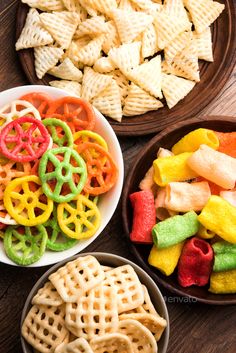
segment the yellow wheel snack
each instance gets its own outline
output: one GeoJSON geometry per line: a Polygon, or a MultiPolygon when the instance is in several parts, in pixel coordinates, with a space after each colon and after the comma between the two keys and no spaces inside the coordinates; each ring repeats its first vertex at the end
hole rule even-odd
{"type": "Polygon", "coordinates": [[[46,222],[49,218],[53,209],[53,201],[47,198],[43,193],[40,181],[37,176],[31,175],[33,176],[27,176],[15,179],[9,183],[5,190],[4,195],[4,205],[10,216],[18,223],[25,226],[35,226],[46,222]]]}
{"type": "Polygon", "coordinates": [[[101,216],[98,208],[95,203],[91,201],[86,197],[82,195],[79,195],[70,202],[68,203],[62,203],[58,205],[57,212],[57,216],[59,225],[62,231],[69,237],[77,239],[82,239],[89,238],[95,234],[100,225],[101,220],[101,216]]]}

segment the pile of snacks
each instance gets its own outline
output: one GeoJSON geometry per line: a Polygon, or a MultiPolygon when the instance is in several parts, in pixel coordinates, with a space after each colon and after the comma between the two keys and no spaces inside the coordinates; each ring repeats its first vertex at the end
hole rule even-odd
{"type": "Polygon", "coordinates": [[[131,241],[137,243],[150,244],[154,243],[148,259],[149,264],[155,267],[168,277],[176,270],[179,284],[184,287],[188,287],[192,285],[209,287],[209,291],[213,293],[236,293],[236,190],[235,186],[236,178],[236,132],[225,133],[199,128],[187,134],[174,145],[171,150],[160,148],[157,155],[157,159],[153,161],[153,165],[148,171],[139,186],[141,190],[130,195],[130,200],[133,207],[133,227],[130,235],[131,241]]]}
{"type": "Polygon", "coordinates": [[[101,265],[94,256],[86,255],[68,263],[49,276],[49,280],[45,284],[32,299],[32,306],[25,319],[22,328],[22,334],[25,339],[33,348],[42,353],[82,352],[95,353],[133,353],[137,352],[144,353],[157,353],[157,344],[167,324],[166,320],[159,316],[151,301],[147,288],[140,283],[139,279],[132,266],[128,265],[112,268],[101,265]]]}
{"type": "Polygon", "coordinates": [[[67,96],[56,100],[45,94],[36,92],[28,94],[0,108],[0,227],[6,254],[11,260],[20,265],[29,265],[39,260],[47,249],[54,251],[61,251],[71,248],[80,240],[89,238],[95,234],[99,227],[101,218],[99,209],[97,205],[99,195],[109,191],[115,184],[118,174],[116,165],[108,150],[107,142],[99,135],[92,131],[95,125],[96,117],[92,107],[87,103],[79,98],[67,96]]]}
{"type": "Polygon", "coordinates": [[[139,115],[163,107],[163,103],[159,99],[165,98],[167,105],[170,109],[186,96],[200,80],[198,59],[213,62],[211,31],[210,26],[218,17],[224,9],[225,5],[211,0],[165,0],[162,5],[162,0],[60,0],[20,0],[31,7],[27,16],[24,28],[16,43],[16,50],[34,48],[36,74],[39,79],[43,78],[46,73],[61,79],[49,82],[53,86],[63,88],[87,100],[108,117],[121,122],[122,115],[129,116],[139,115]]]}

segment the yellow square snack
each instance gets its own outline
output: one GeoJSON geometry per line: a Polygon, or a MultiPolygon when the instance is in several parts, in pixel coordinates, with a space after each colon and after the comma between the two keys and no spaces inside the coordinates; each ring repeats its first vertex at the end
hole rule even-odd
{"type": "Polygon", "coordinates": [[[112,61],[107,57],[100,57],[95,63],[93,67],[93,68],[96,72],[103,73],[109,73],[113,71],[116,67],[112,61]]]}
{"type": "Polygon", "coordinates": [[[113,48],[109,51],[108,55],[109,59],[113,62],[116,67],[118,67],[123,74],[126,75],[127,71],[138,66],[140,62],[140,56],[141,42],[134,42],[132,43],[124,44],[117,48],[113,48]]]}
{"type": "Polygon", "coordinates": [[[64,318],[65,316],[65,304],[57,307],[40,305],[40,306],[35,305],[31,308],[26,317],[22,326],[22,335],[25,339],[31,346],[37,350],[42,353],[53,353],[56,347],[63,342],[69,342],[69,332],[66,327],[64,318]]]}
{"type": "Polygon", "coordinates": [[[122,114],[121,99],[120,89],[115,80],[112,79],[112,83],[108,85],[105,90],[104,90],[97,96],[92,100],[92,104],[102,113],[107,116],[115,120],[120,122],[122,118],[122,114]]]}
{"type": "Polygon", "coordinates": [[[142,287],[144,295],[144,303],[140,306],[135,309],[135,312],[140,313],[148,313],[153,315],[156,316],[160,317],[153,305],[151,300],[147,289],[145,285],[142,285],[142,287]]]}
{"type": "Polygon", "coordinates": [[[66,302],[74,302],[85,292],[91,289],[100,283],[101,283],[105,276],[105,275],[99,263],[95,257],[88,255],[89,256],[80,257],[73,261],[69,262],[54,273],[49,276],[49,279],[55,287],[62,298],[66,302]]]}
{"type": "Polygon", "coordinates": [[[133,41],[137,36],[145,30],[153,20],[153,17],[147,14],[140,12],[136,12],[134,11],[132,12],[124,10],[117,9],[112,12],[112,16],[116,25],[119,35],[120,38],[122,43],[129,43],[133,41]]]}
{"type": "Polygon", "coordinates": [[[176,55],[171,65],[173,68],[176,75],[198,82],[200,81],[199,71],[198,58],[196,46],[195,47],[194,41],[190,41],[190,43],[184,48],[182,52],[176,55]]]}
{"type": "Polygon", "coordinates": [[[123,115],[128,116],[140,115],[146,113],[147,111],[156,110],[164,106],[163,105],[159,100],[158,100],[149,94],[138,86],[133,83],[130,84],[128,91],[128,96],[125,98],[123,111],[123,115]]]}
{"type": "Polygon", "coordinates": [[[151,331],[157,341],[159,341],[163,332],[166,328],[167,324],[166,320],[158,316],[146,313],[126,313],[128,314],[123,314],[119,316],[119,320],[125,320],[129,319],[136,320],[139,322],[149,330],[151,331]]]}
{"type": "Polygon", "coordinates": [[[161,71],[161,58],[160,54],[149,61],[144,63],[133,69],[128,72],[127,76],[130,80],[155,97],[162,98],[161,85],[161,78],[162,80],[161,71]]]}
{"type": "Polygon", "coordinates": [[[105,34],[104,42],[102,46],[102,50],[107,54],[111,48],[113,48],[117,47],[121,45],[121,43],[114,21],[111,20],[111,21],[106,22],[107,30],[107,31],[105,34]]]}
{"type": "Polygon", "coordinates": [[[82,338],[78,338],[71,342],[62,344],[56,348],[55,353],[94,353],[91,347],[87,341],[84,338],[80,337],[82,338]]]}
{"type": "Polygon", "coordinates": [[[21,2],[26,4],[33,8],[37,8],[43,11],[61,11],[64,9],[64,5],[62,1],[63,0],[21,0],[21,2]]]}
{"type": "Polygon", "coordinates": [[[151,332],[143,325],[139,322],[135,320],[131,319],[127,319],[119,322],[119,325],[118,332],[128,336],[132,344],[132,349],[133,347],[134,352],[147,353],[157,353],[157,344],[155,339],[151,332]]]}
{"type": "Polygon", "coordinates": [[[195,85],[195,82],[181,78],[171,74],[169,75],[163,73],[162,76],[162,90],[168,106],[170,110],[173,106],[174,106],[181,100],[192,90],[195,85]]]}
{"type": "Polygon", "coordinates": [[[185,0],[185,6],[188,10],[190,13],[195,29],[197,33],[201,33],[215,21],[224,9],[226,5],[210,0],[185,0]]]}
{"type": "Polygon", "coordinates": [[[75,32],[79,22],[79,16],[74,12],[64,11],[57,12],[47,13],[45,12],[40,14],[40,18],[44,27],[48,30],[52,36],[60,46],[64,49],[68,48],[72,40],[72,38],[75,32]]]}
{"type": "Polygon", "coordinates": [[[145,58],[151,56],[153,56],[156,52],[160,51],[159,50],[157,42],[157,33],[154,25],[152,24],[150,24],[145,30],[143,33],[142,38],[142,57],[145,58]]]}
{"type": "Polygon", "coordinates": [[[18,39],[15,46],[17,50],[41,46],[53,43],[53,39],[49,32],[43,28],[42,24],[41,23],[38,11],[33,8],[29,10],[24,27],[19,38],[18,39]]]}
{"type": "Polygon", "coordinates": [[[130,310],[134,309],[139,306],[143,304],[144,300],[144,295],[143,291],[142,286],[137,275],[131,265],[125,265],[113,269],[105,273],[105,279],[103,283],[115,289],[117,294],[118,304],[118,312],[121,313],[130,310]]]}
{"type": "Polygon", "coordinates": [[[89,340],[97,335],[101,336],[107,333],[116,332],[118,325],[117,298],[115,289],[105,286],[101,284],[79,296],[76,303],[66,303],[66,315],[65,320],[67,327],[75,336],[84,338],[89,340]]]}
{"type": "Polygon", "coordinates": [[[95,16],[91,18],[89,18],[87,19],[80,24],[75,34],[76,37],[81,37],[85,35],[89,35],[89,36],[93,37],[106,32],[107,31],[107,27],[103,17],[101,16],[95,16]]]}
{"type": "Polygon", "coordinates": [[[78,60],[85,65],[92,66],[101,55],[102,45],[104,41],[104,35],[100,35],[89,42],[88,44],[84,46],[78,51],[77,56],[78,60]]]}
{"type": "Polygon", "coordinates": [[[82,98],[90,102],[93,98],[101,93],[107,86],[111,84],[112,80],[113,79],[109,76],[105,75],[95,72],[92,68],[88,67],[85,67],[84,72],[84,74],[82,84],[82,98]]]}
{"type": "Polygon", "coordinates": [[[105,334],[104,336],[100,337],[94,337],[90,342],[92,349],[97,353],[134,353],[132,347],[131,342],[127,336],[119,333],[113,333],[111,334],[105,334]]]}
{"type": "Polygon", "coordinates": [[[62,89],[66,91],[72,95],[74,95],[80,97],[81,97],[81,84],[75,81],[63,80],[55,80],[49,82],[50,86],[51,86],[62,89]]]}
{"type": "Polygon", "coordinates": [[[121,102],[123,105],[124,101],[124,100],[128,94],[129,80],[123,74],[120,70],[115,70],[112,72],[108,74],[111,75],[116,82],[119,87],[121,96],[121,102]]]}
{"type": "Polygon", "coordinates": [[[62,305],[63,304],[63,300],[62,299],[55,288],[49,280],[48,282],[46,282],[44,286],[38,290],[37,294],[33,297],[32,302],[32,304],[39,305],[58,306],[62,305]]]}
{"type": "Polygon", "coordinates": [[[166,11],[158,11],[154,18],[154,24],[156,28],[158,35],[158,45],[160,49],[164,49],[178,34],[184,31],[189,29],[189,26],[181,17],[177,18],[176,16],[168,14],[166,11]]]}
{"type": "Polygon", "coordinates": [[[69,58],[67,58],[58,66],[53,67],[48,73],[56,77],[67,80],[71,80],[74,81],[81,82],[83,74],[82,73],[73,63],[69,58]]]}
{"type": "Polygon", "coordinates": [[[63,54],[63,50],[62,48],[58,48],[54,46],[50,45],[51,46],[43,46],[34,48],[35,64],[35,68],[37,76],[40,80],[52,67],[54,67],[62,56],[63,54]]]}
{"type": "Polygon", "coordinates": [[[199,34],[195,32],[193,32],[194,45],[196,46],[197,54],[199,59],[205,60],[213,63],[212,41],[211,36],[211,31],[210,27],[206,28],[202,33],[199,34]]]}
{"type": "Polygon", "coordinates": [[[178,54],[189,44],[193,37],[193,35],[191,31],[184,31],[178,35],[166,46],[164,50],[165,60],[170,64],[172,63],[176,55],[178,54]]]}

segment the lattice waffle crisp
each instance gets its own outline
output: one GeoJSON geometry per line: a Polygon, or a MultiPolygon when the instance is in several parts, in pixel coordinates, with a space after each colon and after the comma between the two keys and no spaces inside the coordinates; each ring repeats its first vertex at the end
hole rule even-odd
{"type": "Polygon", "coordinates": [[[167,321],[158,314],[151,301],[147,288],[141,284],[137,275],[132,266],[128,265],[113,268],[106,265],[100,265],[95,257],[89,255],[79,257],[75,260],[68,263],[49,276],[49,280],[38,291],[32,299],[32,306],[26,317],[22,326],[22,336],[34,349],[38,353],[157,353],[157,343],[160,339],[167,325],[167,321]]]}
{"type": "Polygon", "coordinates": [[[210,26],[218,17],[226,6],[214,0],[80,0],[20,0],[31,7],[21,34],[16,43],[16,50],[26,49],[30,47],[35,48],[35,67],[37,78],[42,79],[47,73],[62,80],[50,80],[51,86],[60,87],[72,94],[87,100],[105,115],[121,123],[123,116],[131,117],[144,114],[152,110],[156,110],[166,106],[171,109],[188,94],[201,79],[199,69],[198,60],[204,60],[210,63],[214,60],[212,50],[211,30],[210,26]],[[166,77],[162,74],[170,74],[169,81],[177,86],[178,92],[171,88],[166,87],[166,77]],[[102,79],[95,75],[89,81],[87,75],[88,71],[106,76],[102,79]],[[106,84],[106,79],[112,75],[116,83],[106,84]],[[134,96],[140,90],[141,97],[134,96]],[[117,84],[121,90],[118,94],[117,84]],[[39,14],[36,9],[43,11],[39,14]],[[112,74],[119,71],[119,75],[112,74]],[[82,82],[82,88],[78,85],[82,82]]]}

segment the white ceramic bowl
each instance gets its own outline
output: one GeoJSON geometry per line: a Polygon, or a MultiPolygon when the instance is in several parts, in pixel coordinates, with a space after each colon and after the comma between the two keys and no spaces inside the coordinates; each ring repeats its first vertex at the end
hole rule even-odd
{"type": "MultiPolygon", "coordinates": [[[[39,261],[31,265],[31,267],[39,267],[53,264],[63,260],[80,252],[95,240],[107,225],[116,209],[122,190],[124,174],[124,168],[122,152],[117,138],[113,130],[110,125],[101,113],[96,110],[95,109],[97,118],[94,131],[100,134],[106,141],[109,147],[109,151],[113,157],[118,167],[119,174],[118,175],[118,179],[114,187],[100,198],[99,205],[99,209],[101,213],[101,224],[98,230],[94,236],[86,240],[81,241],[71,249],[60,252],[46,251],[45,253],[39,261]]],[[[63,90],[48,86],[34,85],[23,86],[10,89],[0,93],[0,108],[14,100],[15,100],[28,93],[33,92],[42,92],[47,94],[56,99],[65,96],[71,95],[63,90]]],[[[0,241],[0,262],[12,265],[16,265],[5,254],[2,241],[0,241]]]]}

